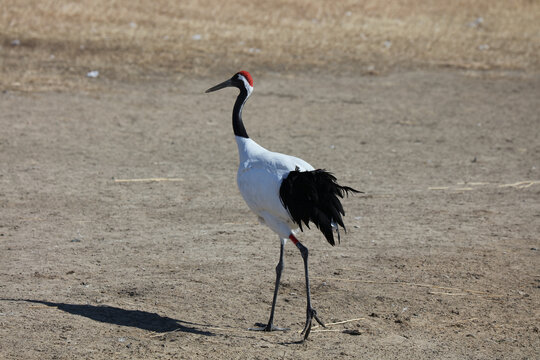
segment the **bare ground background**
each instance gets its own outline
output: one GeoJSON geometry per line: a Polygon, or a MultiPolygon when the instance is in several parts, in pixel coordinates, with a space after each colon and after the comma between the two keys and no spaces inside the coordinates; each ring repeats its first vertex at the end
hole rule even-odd
{"type": "Polygon", "coordinates": [[[538,27],[530,19],[539,2],[478,2],[472,5],[422,6],[413,1],[381,8],[377,2],[341,3],[332,7],[323,2],[284,2],[271,9],[239,2],[222,9],[213,2],[159,2],[132,7],[118,1],[101,7],[99,2],[44,1],[32,8],[28,3],[5,1],[1,12],[0,183],[0,359],[209,358],[356,358],[533,359],[539,357],[540,253],[540,78],[538,74],[538,27]],[[249,333],[246,328],[267,320],[279,247],[277,236],[255,222],[235,186],[237,155],[230,124],[233,90],[207,95],[203,91],[243,67],[255,77],[255,91],[243,114],[249,134],[264,147],[296,155],[336,173],[342,182],[367,192],[345,200],[347,232],[340,246],[331,249],[316,230],[300,234],[310,253],[313,301],[322,319],[336,325],[314,329],[307,344],[297,344],[306,311],[301,257],[291,244],[286,247],[285,270],[276,312],[276,324],[292,328],[288,333],[249,333]],[[422,17],[425,30],[447,24],[429,51],[417,50],[426,31],[413,31],[422,17]],[[171,52],[157,50],[169,22],[177,24],[171,52]],[[334,41],[342,34],[363,34],[365,39],[344,37],[344,44],[334,41]],[[88,70],[101,70],[97,80],[84,77],[88,70]],[[246,36],[223,51],[229,37],[246,36]],[[260,31],[266,21],[276,33],[260,31]],[[310,62],[314,53],[325,54],[321,60],[310,62]],[[400,52],[399,38],[408,39],[400,52]],[[134,30],[131,43],[124,40],[134,30]],[[480,25],[469,25],[482,16],[480,25]],[[162,181],[132,181],[151,178],[162,181]]]}

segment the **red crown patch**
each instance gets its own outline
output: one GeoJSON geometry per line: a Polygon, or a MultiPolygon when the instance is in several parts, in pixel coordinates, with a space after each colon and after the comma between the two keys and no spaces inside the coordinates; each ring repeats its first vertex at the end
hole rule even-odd
{"type": "Polygon", "coordinates": [[[251,87],[253,87],[253,80],[250,74],[248,73],[250,72],[244,71],[240,71],[239,74],[243,75],[247,80],[251,87]]]}

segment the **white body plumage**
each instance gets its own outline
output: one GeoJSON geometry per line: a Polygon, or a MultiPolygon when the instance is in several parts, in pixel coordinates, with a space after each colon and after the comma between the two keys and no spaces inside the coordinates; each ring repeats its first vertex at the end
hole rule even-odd
{"type": "Polygon", "coordinates": [[[279,192],[282,181],[293,170],[308,171],[315,170],[310,164],[300,158],[270,151],[264,148],[251,139],[242,137],[236,136],[239,155],[239,166],[237,176],[238,187],[249,208],[258,216],[259,220],[279,235],[280,239],[287,239],[290,235],[292,230],[298,227],[292,220],[290,215],[281,202],[279,192]]]}

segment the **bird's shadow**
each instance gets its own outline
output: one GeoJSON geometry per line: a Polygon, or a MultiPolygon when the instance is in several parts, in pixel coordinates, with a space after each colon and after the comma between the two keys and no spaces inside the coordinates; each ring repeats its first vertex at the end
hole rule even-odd
{"type": "Polygon", "coordinates": [[[1,299],[9,301],[21,301],[46,305],[46,306],[55,307],[60,310],[68,313],[85,317],[99,322],[138,328],[144,330],[161,333],[176,331],[205,336],[214,336],[215,334],[203,328],[211,325],[199,324],[175,319],[144,311],[136,310],[128,310],[112,306],[104,305],[72,304],[51,302],[47,301],[26,299],[1,299]]]}

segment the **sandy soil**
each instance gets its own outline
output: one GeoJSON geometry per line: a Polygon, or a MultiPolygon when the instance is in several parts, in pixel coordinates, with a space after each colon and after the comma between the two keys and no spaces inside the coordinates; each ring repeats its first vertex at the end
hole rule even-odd
{"type": "Polygon", "coordinates": [[[305,297],[301,256],[291,243],[286,248],[285,269],[276,312],[276,325],[292,328],[286,333],[253,333],[245,329],[268,318],[279,247],[278,238],[251,215],[235,187],[237,156],[229,118],[235,95],[233,90],[207,95],[202,91],[231,75],[201,79],[156,79],[137,84],[121,84],[95,78],[99,91],[23,93],[1,92],[0,98],[0,359],[45,359],[294,358],[535,359],[540,355],[540,95],[540,77],[452,72],[410,72],[378,77],[311,75],[254,74],[255,92],[243,113],[249,134],[264,147],[299,156],[316,166],[333,171],[343,183],[367,192],[346,200],[348,232],[337,247],[331,248],[316,230],[298,236],[310,249],[313,300],[320,317],[328,323],[345,322],[314,329],[308,342],[298,345],[305,314],[305,297]],[[117,181],[163,177],[172,181],[117,181]]]}

